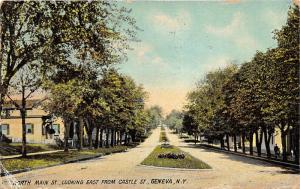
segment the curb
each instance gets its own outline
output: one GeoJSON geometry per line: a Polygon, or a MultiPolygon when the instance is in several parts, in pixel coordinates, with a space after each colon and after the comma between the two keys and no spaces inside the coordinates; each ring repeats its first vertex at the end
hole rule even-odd
{"type": "Polygon", "coordinates": [[[272,164],[278,165],[284,168],[286,168],[294,170],[300,172],[300,165],[293,164],[285,162],[277,161],[264,158],[253,156],[252,156],[245,154],[235,152],[231,151],[224,150],[206,146],[200,144],[199,147],[202,148],[208,149],[214,151],[226,153],[248,158],[263,161],[272,164]]]}
{"type": "MultiPolygon", "coordinates": [[[[45,166],[38,167],[32,168],[28,168],[17,170],[9,171],[9,175],[17,174],[19,173],[28,172],[30,171],[42,169],[51,167],[63,165],[83,161],[94,159],[104,156],[109,155],[115,153],[127,152],[126,151],[127,149],[123,150],[119,150],[119,151],[103,153],[98,153],[100,154],[91,157],[87,157],[79,159],[69,160],[61,163],[45,166]]],[[[0,175],[0,177],[8,176],[5,173],[1,172],[0,175]]]]}

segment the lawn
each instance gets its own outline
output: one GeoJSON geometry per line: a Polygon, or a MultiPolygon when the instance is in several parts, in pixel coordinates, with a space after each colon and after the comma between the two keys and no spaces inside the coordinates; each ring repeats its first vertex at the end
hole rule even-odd
{"type": "MultiPolygon", "coordinates": [[[[4,156],[11,155],[17,155],[21,153],[22,149],[22,143],[11,143],[9,144],[5,143],[1,143],[0,146],[0,155],[4,156]]],[[[57,150],[61,149],[59,147],[55,145],[45,144],[27,144],[27,153],[41,152],[48,151],[57,150]]]]}
{"type": "Polygon", "coordinates": [[[42,167],[50,165],[58,165],[56,164],[64,163],[81,159],[90,158],[97,156],[101,154],[105,155],[108,154],[125,151],[127,148],[127,146],[114,146],[116,147],[106,148],[102,148],[91,150],[84,150],[80,151],[74,150],[67,152],[57,152],[49,154],[45,154],[29,156],[25,158],[17,158],[2,160],[1,161],[5,168],[9,171],[17,170],[22,169],[33,168],[42,167]]]}
{"type": "Polygon", "coordinates": [[[194,169],[210,169],[211,167],[207,164],[200,160],[181,150],[177,147],[173,146],[171,146],[167,148],[162,148],[161,146],[157,146],[152,152],[141,164],[144,165],[154,166],[163,167],[179,168],[194,169]],[[159,153],[160,154],[165,154],[167,153],[173,153],[177,154],[184,153],[186,158],[182,159],[178,159],[158,158],[159,153]]]}

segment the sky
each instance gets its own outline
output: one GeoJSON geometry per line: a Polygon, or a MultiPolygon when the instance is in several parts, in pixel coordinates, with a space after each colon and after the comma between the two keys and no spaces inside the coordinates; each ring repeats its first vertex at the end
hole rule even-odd
{"type": "Polygon", "coordinates": [[[156,105],[160,105],[166,114],[173,109],[181,110],[186,101],[186,94],[195,87],[195,83],[204,77],[207,72],[224,67],[232,62],[239,64],[251,60],[256,51],[263,51],[276,46],[276,42],[273,38],[272,30],[281,28],[286,22],[288,8],[291,4],[291,1],[285,0],[236,1],[232,0],[230,2],[218,1],[131,1],[124,3],[124,6],[132,9],[131,16],[135,18],[138,26],[142,29],[137,36],[140,41],[132,44],[133,50],[128,53],[128,61],[118,66],[121,72],[131,76],[138,83],[143,85],[145,89],[149,93],[149,97],[146,102],[147,106],[156,105]]]}

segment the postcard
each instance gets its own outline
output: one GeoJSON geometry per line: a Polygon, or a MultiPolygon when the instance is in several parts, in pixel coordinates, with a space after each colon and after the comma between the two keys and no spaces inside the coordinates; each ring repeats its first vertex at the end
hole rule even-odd
{"type": "Polygon", "coordinates": [[[80,188],[197,189],[264,189],[283,188],[300,189],[300,136],[300,113],[299,0],[192,0],[188,1],[170,0],[123,0],[119,1],[99,0],[82,1],[0,1],[0,142],[0,189],[74,189],[80,188]]]}

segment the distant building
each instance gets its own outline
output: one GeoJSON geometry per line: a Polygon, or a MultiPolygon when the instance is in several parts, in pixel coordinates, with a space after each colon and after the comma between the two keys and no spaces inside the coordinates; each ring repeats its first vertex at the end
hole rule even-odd
{"type": "MultiPolygon", "coordinates": [[[[38,104],[40,100],[28,100],[26,107],[26,135],[28,143],[55,143],[55,138],[63,139],[64,128],[62,119],[59,118],[55,119],[41,108],[38,104]]],[[[22,121],[21,117],[20,112],[12,103],[6,103],[3,108],[0,127],[0,133],[4,135],[8,138],[12,140],[12,142],[22,142],[22,121]]],[[[16,103],[21,105],[21,101],[17,100],[16,103]]]]}

